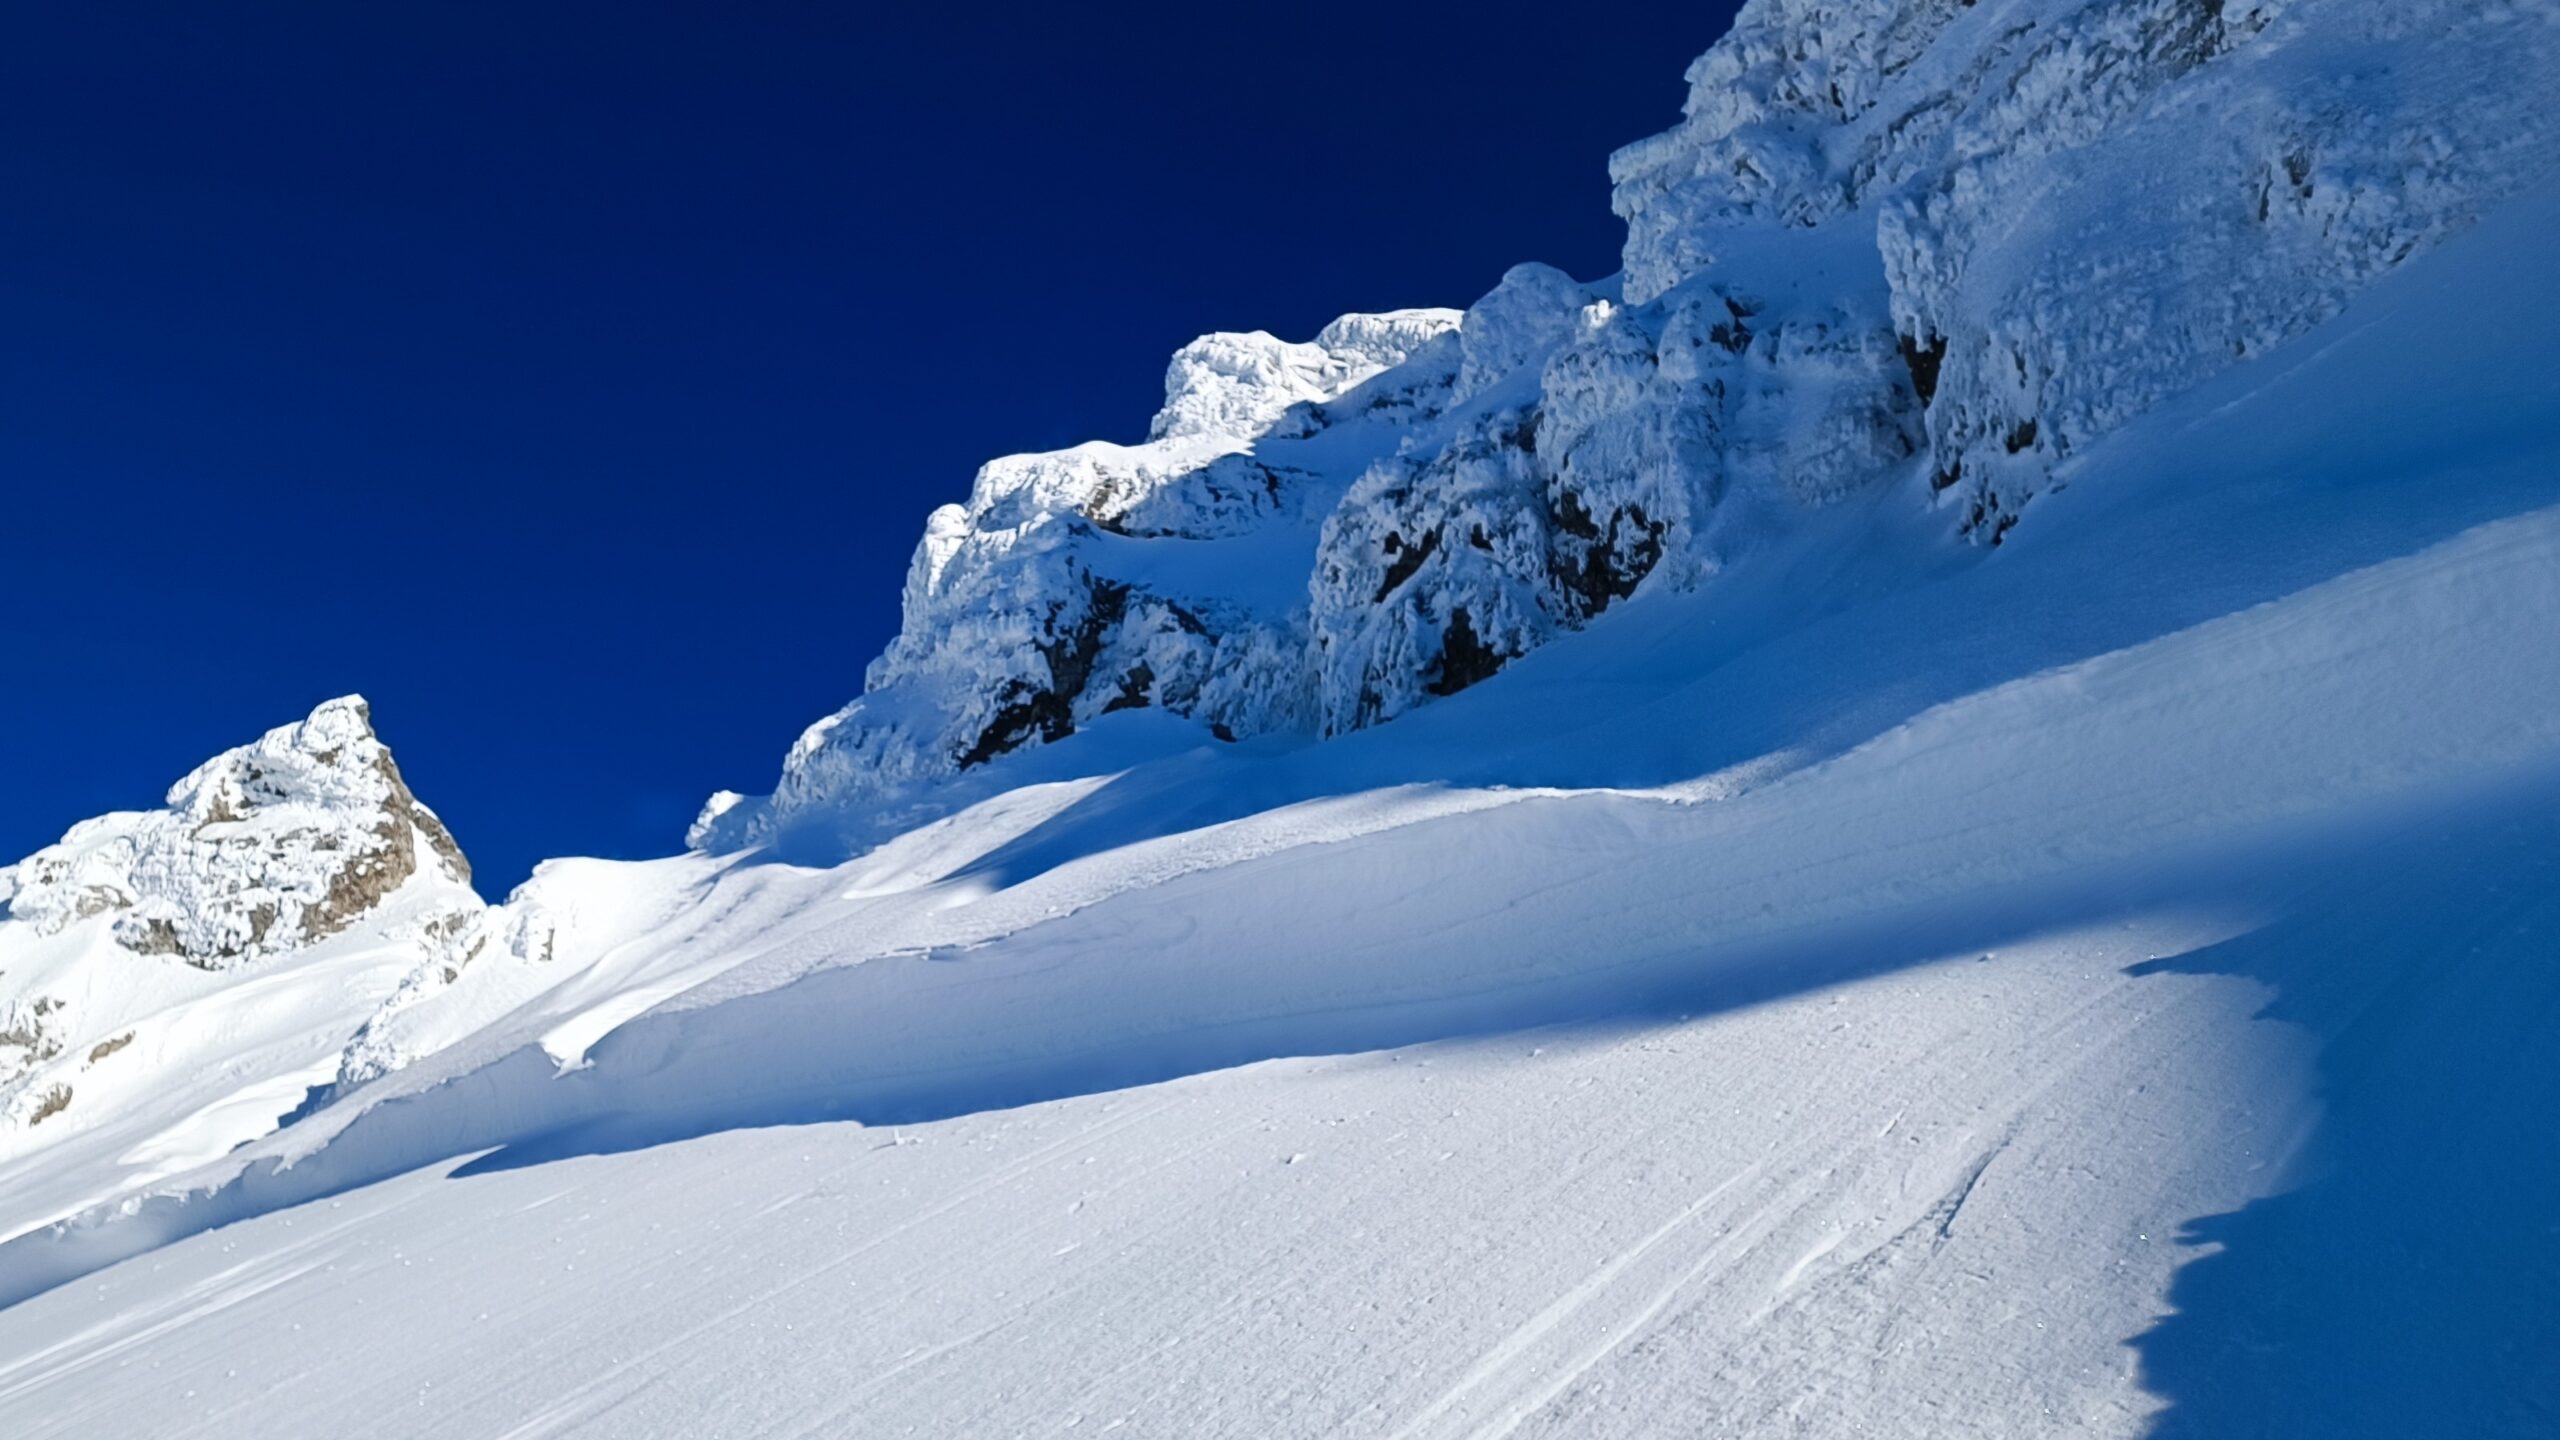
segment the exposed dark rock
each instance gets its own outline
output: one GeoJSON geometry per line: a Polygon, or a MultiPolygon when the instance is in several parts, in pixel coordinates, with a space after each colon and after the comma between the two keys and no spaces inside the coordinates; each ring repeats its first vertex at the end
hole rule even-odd
{"type": "Polygon", "coordinates": [[[1931,335],[1925,343],[1908,336],[1899,337],[1900,349],[1911,377],[1914,392],[1924,407],[1930,403],[1937,389],[1941,368],[1946,354],[1947,342],[1943,336],[1931,335]]]}
{"type": "Polygon", "coordinates": [[[1996,547],[2002,543],[2007,533],[2018,523],[2019,515],[2015,510],[2004,507],[1996,495],[1986,493],[1977,495],[1970,504],[1963,527],[1965,532],[1983,538],[1988,545],[1996,547]]]}
{"type": "Polygon", "coordinates": [[[1604,528],[1576,492],[1565,490],[1556,495],[1548,519],[1553,531],[1575,543],[1556,545],[1549,558],[1549,578],[1566,600],[1571,613],[1581,619],[1596,615],[1616,601],[1630,596],[1663,557],[1666,524],[1649,518],[1640,505],[1613,512],[1604,528]]]}
{"type": "Polygon", "coordinates": [[[1373,596],[1373,603],[1380,603],[1417,573],[1437,549],[1441,537],[1437,527],[1425,531],[1419,543],[1407,544],[1400,535],[1390,533],[1381,546],[1390,560],[1378,589],[1373,596]]]}
{"type": "Polygon", "coordinates": [[[72,1090],[67,1084],[56,1084],[48,1089],[39,1100],[26,1123],[31,1127],[67,1110],[72,1100],[72,1090]]]}
{"type": "Polygon", "coordinates": [[[1454,608],[1444,640],[1438,674],[1427,687],[1430,693],[1440,696],[1453,695],[1492,676],[1511,658],[1487,645],[1477,634],[1467,608],[1454,608]]]}
{"type": "Polygon", "coordinates": [[[469,861],[450,832],[434,813],[412,799],[409,808],[409,818],[427,842],[432,852],[436,854],[449,877],[459,882],[468,883],[472,873],[469,861]]]}
{"type": "Polygon", "coordinates": [[[0,1030],[0,1046],[23,1050],[25,1063],[38,1063],[52,1058],[61,1052],[63,1041],[57,1023],[49,1023],[49,1018],[65,1009],[64,1002],[57,997],[39,996],[27,1005],[14,1011],[20,1018],[0,1030]]]}
{"type": "MultiPolygon", "coordinates": [[[[301,920],[302,939],[307,943],[340,932],[377,905],[415,873],[416,857],[408,836],[412,815],[420,810],[385,749],[377,762],[377,769],[391,789],[382,816],[370,832],[371,843],[348,858],[333,875],[321,901],[304,909],[301,920]]],[[[253,944],[262,939],[274,916],[252,916],[253,944]]]]}
{"type": "MultiPolygon", "coordinates": [[[[1072,628],[1038,645],[1048,677],[1048,685],[1038,686],[1017,680],[1010,683],[1007,701],[956,764],[964,770],[983,764],[1035,737],[1051,744],[1074,733],[1073,706],[1084,692],[1109,634],[1124,619],[1131,586],[1087,577],[1087,606],[1072,628]]],[[[1050,618],[1053,631],[1063,613],[1054,609],[1050,618]]]]}
{"type": "Polygon", "coordinates": [[[127,947],[142,955],[179,955],[184,953],[184,943],[174,923],[163,918],[154,918],[143,922],[136,933],[130,932],[120,921],[117,935],[127,947]]]}
{"type": "Polygon", "coordinates": [[[1757,314],[1759,307],[1728,296],[1723,301],[1731,319],[1717,322],[1709,331],[1709,340],[1730,353],[1739,354],[1748,349],[1755,335],[1745,322],[1750,317],[1757,314]]]}
{"type": "Polygon", "coordinates": [[[1145,708],[1151,704],[1150,694],[1155,678],[1151,668],[1141,660],[1120,678],[1118,691],[1103,705],[1103,713],[1111,713],[1123,710],[1145,708]]]}

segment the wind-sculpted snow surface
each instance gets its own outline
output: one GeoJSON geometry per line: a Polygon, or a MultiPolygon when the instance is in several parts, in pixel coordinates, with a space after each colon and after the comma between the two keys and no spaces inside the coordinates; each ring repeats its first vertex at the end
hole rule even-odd
{"type": "Polygon", "coordinates": [[[689,839],[716,852],[797,836],[810,856],[845,854],[950,808],[950,778],[1132,708],[1159,707],[1222,739],[1356,731],[1469,687],[1647,587],[1693,588],[1847,496],[1875,490],[1992,544],[2099,439],[2166,398],[2318,324],[2364,286],[2548,171],[2560,149],[2560,0],[1758,0],[1693,68],[1685,121],[1613,158],[1617,208],[1628,224],[1624,277],[1589,284],[1528,264],[1467,310],[1344,317],[1306,345],[1255,335],[1210,335],[1177,354],[1149,441],[1002,459],[983,469],[968,505],[935,512],[908,578],[903,632],[868,672],[863,697],[801,738],[770,801],[715,801],[689,839]]]}
{"type": "Polygon", "coordinates": [[[808,730],[771,797],[715,796],[684,855],[643,864],[561,859],[491,909],[350,700],[198,769],[159,811],[90,821],[0,880],[0,1432],[505,1433],[1052,1432],[1218,1435],[2251,1433],[2281,1415],[2412,1433],[2543,1434],[2560,1396],[2548,1106],[2554,796],[2560,796],[2560,274],[2558,0],[1761,0],[1696,67],[1686,121],[1615,159],[1627,271],[1592,283],[1526,264],[1469,308],[1344,317],[1308,343],[1218,334],[1178,353],[1149,439],[997,460],[930,522],[907,579],[906,624],[851,706],[808,730]],[[2317,1065],[2335,1103],[2328,1174],[2300,1182],[2317,1065]],[[123,1383],[146,1343],[160,1383],[123,1383]]]}
{"type": "MultiPolygon", "coordinates": [[[[13,1435],[435,1434],[1118,1433],[1189,1436],[2134,1435],[2379,1432],[2538,1436],[2560,1392],[2548,1108],[2560,1070],[2533,1028],[2550,1010],[2560,787],[2560,383],[2551,360],[2559,189],[2507,209],[2355,302],[2338,323],[2129,425],[2002,550],[1949,547],[1931,517],[1879,494],[1733,561],[1713,591],[1655,593],[1450,702],[1327,743],[1173,747],[1162,712],[1117,712],[962,788],[957,812],[824,868],[753,855],[553,864],[507,908],[557,978],[509,1011],[264,1138],[0,1249],[0,1430],[13,1435]]],[[[408,1017],[468,997],[487,960],[408,1017]]]]}

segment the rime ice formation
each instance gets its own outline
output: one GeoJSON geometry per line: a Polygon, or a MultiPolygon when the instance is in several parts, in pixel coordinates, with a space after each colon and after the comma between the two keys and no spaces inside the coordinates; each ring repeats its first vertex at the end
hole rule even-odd
{"type": "Polygon", "coordinates": [[[1730,35],[1693,66],[1685,123],[1614,157],[1617,210],[1629,222],[1625,277],[1630,297],[1653,301],[1779,235],[1847,227],[1882,256],[1896,338],[1925,389],[1931,483],[1956,495],[1966,529],[1995,541],[2078,450],[2164,398],[2334,315],[2349,295],[2547,170],[2554,140],[2549,97],[2560,80],[2551,0],[2425,0],[2380,6],[2361,0],[1878,0],[1848,4],[1771,0],[1746,7],[1730,35]]]}
{"type": "Polygon", "coordinates": [[[935,810],[934,787],[1019,748],[1059,739],[1113,711],[1160,706],[1221,738],[1357,730],[1468,686],[1647,586],[1693,587],[1804,512],[1866,488],[1901,486],[1971,540],[1996,544],[2085,447],[2152,405],[2333,315],[2350,295],[2549,168],[2560,74],[2555,0],[1918,0],[1758,0],[1693,68],[1683,122],[1614,156],[1615,208],[1628,224],[1624,276],[1584,286],[1547,266],[1521,266],[1467,311],[1345,317],[1304,346],[1257,335],[1210,335],[1177,354],[1149,442],[998,459],[981,471],[969,502],[934,513],[907,580],[904,630],[868,672],[863,696],[801,737],[770,800],[716,799],[690,833],[693,846],[729,850],[808,826],[856,843],[935,810]]]}
{"type": "Polygon", "coordinates": [[[1197,439],[1245,441],[1259,435],[1294,407],[1330,401],[1366,379],[1399,364],[1450,329],[1451,316],[1444,310],[1416,309],[1377,315],[1346,315],[1323,329],[1311,344],[1291,344],[1262,332],[1211,334],[1181,348],[1168,366],[1165,401],[1150,427],[1149,440],[1197,439]]]}
{"type": "Polygon", "coordinates": [[[1026,745],[1056,740],[1112,711],[1159,706],[1234,735],[1313,723],[1318,708],[1307,668],[1306,572],[1323,518],[1339,503],[1344,483],[1446,408],[1459,365],[1456,312],[1419,310],[1338,319],[1311,344],[1286,344],[1267,335],[1213,335],[1183,348],[1168,371],[1166,401],[1142,445],[1097,444],[994,461],[980,471],[968,503],[935,511],[907,576],[904,631],[869,669],[865,697],[801,737],[771,802],[716,798],[693,829],[694,844],[726,849],[856,798],[888,803],[1026,745]]]}

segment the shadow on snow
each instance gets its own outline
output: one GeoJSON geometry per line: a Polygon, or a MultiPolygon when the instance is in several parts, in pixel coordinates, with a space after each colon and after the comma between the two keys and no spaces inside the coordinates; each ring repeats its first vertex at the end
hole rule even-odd
{"type": "Polygon", "coordinates": [[[2301,1187],[2192,1224],[2183,1240],[2216,1248],[2180,1271],[2168,1299],[2175,1312],[2136,1340],[2147,1385],[2172,1403],[2154,1432],[2165,1440],[2378,1436],[2548,1437],[2560,1433],[2560,945],[2560,784],[2527,785],[2476,813],[2422,823],[2309,893],[2286,920],[2220,945],[2137,969],[2250,976],[2277,991],[2266,1015],[2307,1028],[2319,1041],[2324,1112],[2301,1187]]]}

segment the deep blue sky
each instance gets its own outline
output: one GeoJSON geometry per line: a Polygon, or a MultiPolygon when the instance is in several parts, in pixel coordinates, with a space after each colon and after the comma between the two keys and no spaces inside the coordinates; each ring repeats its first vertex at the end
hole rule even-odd
{"type": "Polygon", "coordinates": [[[895,629],[898,587],[923,516],[996,454],[1143,433],[1170,350],[1202,330],[1264,328],[1299,339],[1342,310],[1469,302],[1514,261],[1542,258],[1588,278],[1616,269],[1605,154],[1676,119],[1684,67],[1728,22],[1728,0],[1554,5],[1475,0],[1308,9],[1172,3],[1042,5],[238,4],[17,6],[0,39],[0,863],[100,810],[144,806],[196,762],[341,692],[364,691],[419,794],[445,814],[496,895],[548,854],[667,854],[708,790],[767,788],[792,736],[858,691],[861,667],[895,629]]]}

